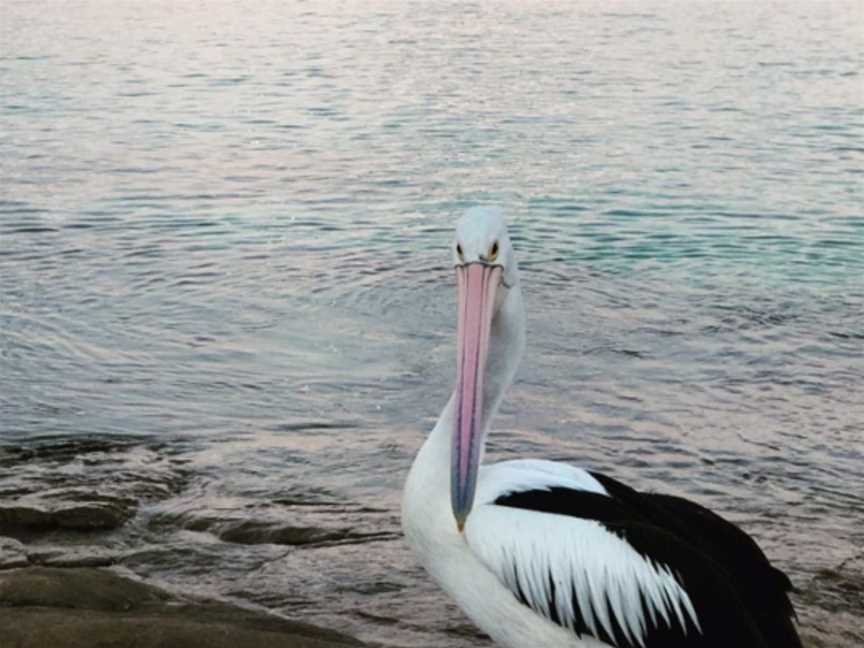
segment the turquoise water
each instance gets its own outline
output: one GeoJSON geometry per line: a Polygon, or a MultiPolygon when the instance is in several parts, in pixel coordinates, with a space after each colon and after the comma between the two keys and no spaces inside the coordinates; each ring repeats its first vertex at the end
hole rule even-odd
{"type": "Polygon", "coordinates": [[[412,456],[443,405],[452,380],[453,286],[447,249],[454,220],[465,206],[496,203],[508,209],[529,307],[529,354],[492,435],[492,457],[543,456],[577,461],[645,487],[689,494],[745,525],[800,586],[861,550],[864,513],[864,397],[864,10],[860,3],[694,3],[256,3],[254,10],[230,3],[8,2],[0,20],[0,440],[13,447],[86,438],[110,439],[131,481],[173,470],[165,456],[184,465],[183,490],[142,500],[140,516],[108,543],[122,548],[122,564],[147,576],[330,623],[391,645],[468,646],[461,619],[419,572],[399,539],[300,549],[216,541],[201,519],[276,520],[295,515],[311,526],[398,531],[398,492],[412,456]],[[290,496],[327,502],[298,512],[273,504],[290,496]]]}

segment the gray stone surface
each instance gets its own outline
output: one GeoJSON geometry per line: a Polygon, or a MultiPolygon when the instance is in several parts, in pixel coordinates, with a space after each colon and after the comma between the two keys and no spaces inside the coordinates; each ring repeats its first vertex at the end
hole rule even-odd
{"type": "Polygon", "coordinates": [[[48,504],[42,502],[38,505],[24,504],[0,506],[0,528],[38,530],[64,529],[85,531],[114,529],[119,527],[134,515],[136,504],[130,500],[102,498],[98,501],[72,502],[52,502],[48,504]]]}
{"type": "Polygon", "coordinates": [[[30,567],[0,572],[0,636],[3,648],[198,648],[346,648],[363,646],[357,640],[334,631],[212,601],[196,601],[180,598],[157,587],[129,579],[108,570],[89,568],[71,568],[30,567]]]}
{"type": "Polygon", "coordinates": [[[26,547],[19,541],[12,538],[0,537],[0,569],[7,569],[28,566],[29,560],[26,554],[26,547]]]}

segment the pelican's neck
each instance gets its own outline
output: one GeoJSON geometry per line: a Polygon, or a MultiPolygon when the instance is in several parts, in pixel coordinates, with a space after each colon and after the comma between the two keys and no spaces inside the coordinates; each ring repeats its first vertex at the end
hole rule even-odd
{"type": "MultiPolygon", "coordinates": [[[[507,389],[513,381],[525,344],[525,317],[521,290],[518,283],[511,288],[502,288],[506,293],[500,308],[492,320],[484,390],[482,422],[483,444],[491,422],[501,403],[507,389]]],[[[448,466],[450,462],[450,448],[456,421],[456,401],[457,395],[455,388],[426,444],[436,449],[436,462],[442,462],[448,466]]],[[[441,476],[446,478],[448,474],[444,469],[441,476]]]]}

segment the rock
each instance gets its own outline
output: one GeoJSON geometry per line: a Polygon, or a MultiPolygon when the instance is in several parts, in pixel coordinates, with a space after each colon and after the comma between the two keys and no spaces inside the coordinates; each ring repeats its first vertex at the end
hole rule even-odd
{"type": "Polygon", "coordinates": [[[198,602],[177,597],[157,587],[125,578],[111,571],[91,568],[65,569],[32,567],[0,573],[0,633],[4,648],[42,648],[49,646],[68,648],[108,648],[133,646],[138,648],[340,648],[364,646],[355,639],[334,631],[216,602],[198,602]]]}
{"type": "Polygon", "coordinates": [[[109,531],[119,528],[134,516],[140,503],[158,501],[180,491],[190,474],[183,466],[186,460],[174,456],[162,446],[137,439],[107,438],[56,438],[33,441],[19,446],[0,443],[0,467],[9,468],[0,472],[0,534],[21,536],[57,531],[109,531]]]}
{"type": "Polygon", "coordinates": [[[796,597],[796,608],[799,613],[799,629],[805,648],[859,648],[864,645],[864,627],[861,623],[861,611],[864,607],[864,552],[846,560],[835,568],[821,570],[796,597]]]}
{"type": "Polygon", "coordinates": [[[337,528],[331,529],[307,526],[295,526],[287,524],[245,520],[224,525],[218,531],[217,535],[222,541],[240,544],[274,544],[296,546],[359,542],[392,538],[394,534],[385,532],[358,532],[352,529],[337,528]]]}
{"type": "Polygon", "coordinates": [[[21,504],[0,506],[0,528],[9,531],[20,529],[43,531],[58,529],[63,529],[83,531],[115,529],[123,525],[135,512],[135,505],[124,500],[107,500],[103,499],[98,501],[69,503],[63,502],[38,505],[21,504]]]}
{"type": "Polygon", "coordinates": [[[0,537],[0,569],[7,569],[27,566],[29,562],[24,545],[20,542],[12,538],[0,537]]]}
{"type": "Polygon", "coordinates": [[[45,548],[35,548],[27,550],[27,558],[31,564],[58,567],[101,567],[113,565],[117,562],[116,554],[106,551],[104,547],[94,546],[75,546],[68,548],[51,547],[45,548]]]}
{"type": "Polygon", "coordinates": [[[139,607],[144,603],[166,601],[171,597],[162,590],[145,584],[127,579],[107,570],[84,568],[63,569],[42,567],[32,567],[0,574],[0,605],[7,607],[35,606],[110,611],[124,611],[139,607]]]}
{"type": "Polygon", "coordinates": [[[293,546],[321,545],[359,543],[397,537],[393,532],[371,531],[361,531],[351,528],[333,527],[329,528],[264,520],[246,519],[227,519],[209,515],[201,515],[196,512],[188,512],[177,514],[173,512],[156,515],[150,520],[150,527],[175,526],[192,531],[210,533],[225,542],[246,545],[271,544],[293,546]]]}
{"type": "Polygon", "coordinates": [[[351,531],[344,529],[335,529],[331,530],[312,527],[301,527],[264,523],[253,521],[242,521],[234,524],[227,525],[219,531],[218,536],[222,541],[240,544],[263,544],[267,543],[296,546],[341,540],[348,536],[351,531]]]}

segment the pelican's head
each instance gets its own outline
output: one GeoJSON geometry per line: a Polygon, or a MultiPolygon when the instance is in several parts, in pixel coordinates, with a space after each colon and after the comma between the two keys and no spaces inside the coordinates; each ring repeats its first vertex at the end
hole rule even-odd
{"type": "Polygon", "coordinates": [[[467,210],[457,224],[455,237],[452,249],[454,265],[458,268],[475,262],[502,268],[502,283],[510,288],[518,282],[518,276],[513,251],[502,210],[495,207],[475,207],[467,210]]]}
{"type": "Polygon", "coordinates": [[[451,505],[460,532],[473,504],[483,439],[483,412],[484,384],[492,322],[500,310],[507,293],[518,281],[518,274],[511,244],[501,210],[494,208],[472,208],[467,211],[457,225],[453,251],[458,287],[456,416],[451,449],[451,505]]]}

